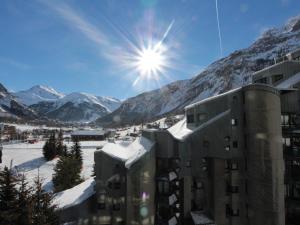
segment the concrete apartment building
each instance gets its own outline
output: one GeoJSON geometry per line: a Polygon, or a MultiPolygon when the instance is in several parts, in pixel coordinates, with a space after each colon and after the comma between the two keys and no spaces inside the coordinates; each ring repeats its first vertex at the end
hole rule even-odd
{"type": "Polygon", "coordinates": [[[225,225],[295,225],[299,221],[300,211],[300,114],[300,93],[297,89],[300,81],[300,51],[287,55],[282,62],[254,74],[253,78],[254,84],[235,89],[229,92],[200,101],[185,108],[185,118],[167,130],[157,129],[144,130],[141,137],[129,145],[122,143],[108,143],[102,150],[95,152],[97,213],[97,224],[144,224],[166,225],[187,224],[206,225],[210,224],[225,225]]]}
{"type": "Polygon", "coordinates": [[[283,152],[285,164],[285,197],[286,219],[286,224],[297,224],[300,220],[300,131],[300,57],[300,50],[288,54],[282,58],[281,62],[265,69],[257,72],[253,76],[253,83],[265,83],[276,87],[280,91],[281,103],[281,121],[283,140],[283,152]]]}

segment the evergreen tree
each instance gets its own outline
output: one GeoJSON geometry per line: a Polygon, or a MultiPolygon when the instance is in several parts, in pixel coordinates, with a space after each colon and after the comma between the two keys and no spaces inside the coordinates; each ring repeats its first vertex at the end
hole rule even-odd
{"type": "Polygon", "coordinates": [[[5,167],[3,171],[0,172],[0,221],[0,225],[16,224],[16,213],[17,197],[16,180],[11,171],[11,170],[6,167],[5,167]]]}
{"type": "Polygon", "coordinates": [[[61,129],[60,130],[58,134],[57,142],[56,151],[57,155],[61,155],[59,156],[63,155],[64,148],[63,141],[63,133],[61,129]]]}
{"type": "Polygon", "coordinates": [[[72,157],[61,157],[57,163],[54,169],[53,179],[53,183],[55,190],[55,192],[59,192],[73,187],[82,182],[82,180],[80,176],[81,168],[80,163],[79,165],[78,160],[72,157]]]}
{"type": "Polygon", "coordinates": [[[49,161],[55,158],[57,154],[56,146],[56,142],[55,135],[54,133],[50,136],[49,140],[47,140],[43,148],[43,154],[46,160],[49,161]]]}
{"type": "Polygon", "coordinates": [[[30,188],[28,187],[28,183],[26,180],[24,175],[23,175],[21,180],[19,189],[18,190],[18,198],[16,208],[16,214],[17,218],[16,225],[31,225],[32,223],[32,188],[30,188]]]}
{"type": "Polygon", "coordinates": [[[78,139],[73,139],[73,145],[71,149],[71,156],[75,159],[76,159],[81,169],[83,163],[82,154],[81,147],[79,143],[78,139]]]}
{"type": "Polygon", "coordinates": [[[66,145],[63,145],[63,147],[62,156],[66,157],[70,156],[69,155],[68,149],[66,145]]]}
{"type": "Polygon", "coordinates": [[[32,213],[32,224],[37,225],[58,225],[59,221],[58,216],[55,211],[57,207],[57,206],[52,204],[53,199],[53,195],[54,194],[45,192],[42,188],[42,186],[39,176],[35,181],[35,191],[32,198],[33,202],[32,213]]]}

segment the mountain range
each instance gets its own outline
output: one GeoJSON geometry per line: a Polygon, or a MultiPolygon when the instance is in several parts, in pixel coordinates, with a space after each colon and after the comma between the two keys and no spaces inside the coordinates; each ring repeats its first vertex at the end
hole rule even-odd
{"type": "Polygon", "coordinates": [[[176,81],[153,91],[145,92],[130,98],[122,102],[118,99],[106,97],[98,97],[94,95],[78,92],[65,95],[56,91],[52,88],[38,85],[27,90],[14,93],[9,93],[1,84],[0,89],[0,117],[7,113],[11,116],[31,118],[36,116],[70,122],[89,122],[94,121],[95,124],[102,125],[116,126],[120,125],[146,121],[169,114],[173,114],[182,113],[185,106],[211,96],[216,95],[252,82],[251,76],[254,72],[259,70],[274,63],[274,59],[294,50],[300,48],[300,16],[290,19],[286,24],[280,27],[270,29],[265,32],[252,44],[247,48],[235,51],[229,55],[214,62],[196,76],[189,79],[176,81]]]}

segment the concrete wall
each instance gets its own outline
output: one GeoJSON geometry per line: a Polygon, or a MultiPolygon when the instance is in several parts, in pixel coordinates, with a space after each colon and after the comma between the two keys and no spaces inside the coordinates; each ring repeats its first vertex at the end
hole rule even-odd
{"type": "Polygon", "coordinates": [[[135,225],[140,224],[149,225],[153,225],[155,220],[155,164],[155,151],[150,151],[141,159],[131,167],[128,171],[127,176],[127,194],[126,203],[127,207],[126,214],[127,215],[126,220],[126,225],[135,225]]]}
{"type": "Polygon", "coordinates": [[[279,93],[274,89],[265,87],[253,86],[249,86],[245,88],[245,111],[246,119],[247,151],[248,204],[249,210],[248,209],[249,224],[254,225],[284,225],[284,168],[281,137],[282,137],[280,123],[280,102],[279,93]]]}
{"type": "Polygon", "coordinates": [[[255,73],[254,74],[252,78],[253,80],[253,82],[257,82],[259,80],[263,78],[267,78],[267,84],[270,84],[275,86],[280,83],[284,80],[287,79],[297,73],[300,72],[300,62],[298,61],[285,61],[280,63],[279,63],[267,68],[262,70],[255,73]],[[283,75],[283,79],[279,81],[275,82],[271,79],[274,75],[278,75],[281,74],[283,75]]]}

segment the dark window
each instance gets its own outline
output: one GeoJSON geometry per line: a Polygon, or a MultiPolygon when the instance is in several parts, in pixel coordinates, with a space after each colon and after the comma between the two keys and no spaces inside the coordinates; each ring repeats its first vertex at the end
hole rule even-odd
{"type": "Polygon", "coordinates": [[[112,206],[113,210],[118,211],[120,210],[121,206],[120,202],[118,201],[120,200],[114,199],[113,202],[113,208],[112,206]]]}
{"type": "Polygon", "coordinates": [[[169,194],[169,182],[167,181],[158,181],[157,186],[158,184],[158,190],[159,194],[169,194]]]}
{"type": "Polygon", "coordinates": [[[192,115],[187,115],[187,123],[194,123],[194,115],[190,114],[192,115]]]}
{"type": "Polygon", "coordinates": [[[266,84],[267,82],[267,78],[262,78],[260,79],[255,81],[255,83],[261,83],[266,84]]]}
{"type": "Polygon", "coordinates": [[[283,79],[283,74],[276,74],[278,75],[274,75],[272,78],[273,83],[274,83],[282,79],[283,79]]]}
{"type": "Polygon", "coordinates": [[[224,138],[226,142],[229,142],[230,140],[230,136],[227,136],[224,138]]]}
{"type": "Polygon", "coordinates": [[[120,189],[121,187],[121,182],[117,181],[116,180],[113,184],[114,189],[120,189]]]}
{"type": "Polygon", "coordinates": [[[237,141],[233,141],[233,148],[238,148],[238,142],[237,141]]]}
{"type": "Polygon", "coordinates": [[[106,208],[106,204],[104,203],[98,203],[97,207],[98,205],[98,210],[104,210],[106,208]]]}
{"type": "Polygon", "coordinates": [[[189,160],[187,161],[186,162],[186,167],[189,167],[187,168],[191,167],[191,161],[189,160]]]}
{"type": "Polygon", "coordinates": [[[203,147],[208,148],[209,146],[209,141],[205,140],[203,142],[203,147]]]}
{"type": "Polygon", "coordinates": [[[102,210],[106,208],[105,199],[105,197],[106,199],[105,194],[99,194],[98,199],[98,200],[97,204],[98,202],[97,206],[99,210],[102,210]]]}
{"type": "Polygon", "coordinates": [[[204,121],[206,118],[206,114],[204,113],[199,113],[197,114],[198,122],[204,121]]]}

